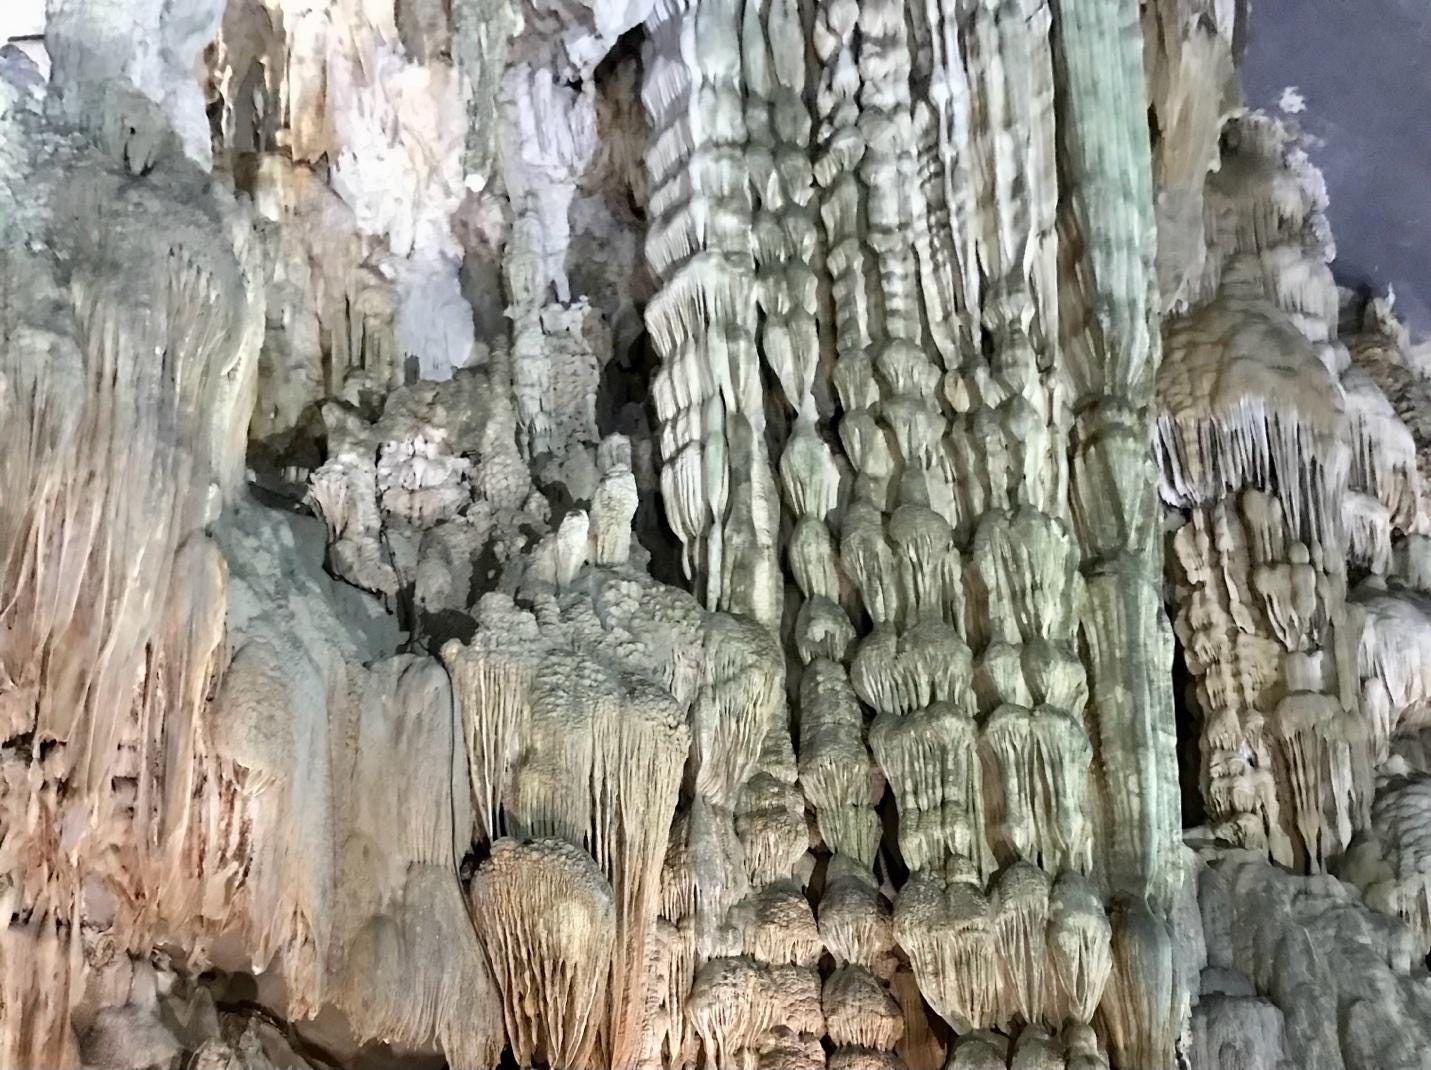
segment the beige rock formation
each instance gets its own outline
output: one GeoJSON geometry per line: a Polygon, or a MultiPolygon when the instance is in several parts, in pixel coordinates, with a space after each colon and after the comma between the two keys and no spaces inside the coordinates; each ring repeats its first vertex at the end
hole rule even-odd
{"type": "Polygon", "coordinates": [[[663,1070],[1355,1070],[1418,1065],[1431,1036],[1431,514],[1431,380],[1390,299],[1338,292],[1324,186],[1294,128],[1238,104],[1245,5],[1187,0],[580,0],[49,0],[44,42],[0,50],[0,969],[0,1067],[663,1070]]]}

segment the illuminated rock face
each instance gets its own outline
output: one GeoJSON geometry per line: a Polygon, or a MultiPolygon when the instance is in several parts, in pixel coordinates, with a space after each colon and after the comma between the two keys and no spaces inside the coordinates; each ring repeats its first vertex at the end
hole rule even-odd
{"type": "Polygon", "coordinates": [[[1431,386],[1389,303],[1337,292],[1322,180],[1281,123],[1237,108],[1236,6],[1181,0],[791,0],[564,3],[503,0],[50,0],[45,36],[0,51],[0,1063],[30,1067],[879,1068],[1364,1068],[1414,1065],[1431,1039],[1431,514],[1431,386]],[[1207,824],[1184,831],[1182,781],[1196,780],[1207,824]]]}

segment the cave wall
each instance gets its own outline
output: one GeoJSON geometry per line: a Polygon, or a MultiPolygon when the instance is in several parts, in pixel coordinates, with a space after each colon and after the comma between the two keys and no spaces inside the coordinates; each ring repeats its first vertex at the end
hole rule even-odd
{"type": "Polygon", "coordinates": [[[1398,305],[1337,286],[1335,192],[1295,127],[1245,106],[1239,66],[1260,29],[1239,4],[1123,0],[668,0],[590,5],[542,0],[49,0],[42,41],[0,52],[0,797],[0,1065],[19,1067],[553,1067],[1112,1070],[1416,1067],[1427,1036],[1431,679],[1428,384],[1398,305]],[[1181,782],[1196,783],[1205,822],[1186,828],[1181,782]]]}

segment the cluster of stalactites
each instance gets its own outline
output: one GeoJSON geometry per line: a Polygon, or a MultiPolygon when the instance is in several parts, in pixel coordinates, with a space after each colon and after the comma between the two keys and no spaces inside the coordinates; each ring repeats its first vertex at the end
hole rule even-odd
{"type": "Polygon", "coordinates": [[[1364,824],[1370,802],[1372,759],[1377,747],[1353,692],[1348,703],[1343,686],[1355,684],[1356,667],[1345,637],[1352,633],[1342,610],[1346,596],[1340,567],[1326,565],[1327,549],[1294,538],[1276,498],[1248,488],[1232,501],[1197,509],[1172,541],[1183,579],[1177,623],[1202,708],[1203,790],[1212,819],[1232,842],[1266,850],[1286,865],[1307,862],[1318,866],[1347,847],[1352,831],[1364,824]]]}
{"type": "MultiPolygon", "coordinates": [[[[274,229],[266,297],[269,327],[264,336],[256,398],[248,435],[255,441],[281,441],[301,426],[311,406],[352,391],[360,384],[370,389],[389,390],[402,384],[404,361],[397,342],[396,325],[399,297],[394,287],[369,261],[373,239],[362,236],[352,209],[329,187],[317,169],[273,151],[258,156],[252,194],[255,209],[274,229]]],[[[220,38],[216,68],[226,70],[234,59],[220,38]]],[[[233,145],[234,135],[229,131],[224,138],[233,145]]],[[[240,80],[228,69],[228,79],[240,80]]],[[[264,68],[276,77],[279,70],[264,68]]],[[[232,15],[240,5],[230,5],[232,15]]]]}
{"type": "MultiPolygon", "coordinates": [[[[161,235],[154,195],[143,189],[120,193],[120,178],[91,163],[62,195],[72,199],[123,197],[127,219],[85,233],[71,254],[78,264],[66,290],[58,288],[52,267],[33,254],[8,256],[0,270],[27,295],[7,316],[4,362],[6,428],[16,437],[16,460],[4,469],[7,521],[0,538],[8,594],[0,659],[8,683],[6,733],[60,743],[74,790],[106,784],[121,732],[131,719],[107,707],[118,696],[148,704],[141,686],[148,664],[163,663],[167,672],[199,672],[199,681],[175,677],[176,698],[207,686],[201,676],[216,671],[201,648],[190,649],[190,616],[195,627],[222,607],[222,591],[202,590],[211,565],[199,557],[209,550],[201,530],[219,489],[210,486],[225,458],[216,455],[207,418],[224,415],[219,381],[227,374],[248,378],[245,272],[226,236],[195,211],[169,217],[161,235]],[[145,495],[124,492],[134,472],[145,472],[145,495]],[[174,571],[180,553],[188,555],[188,570],[174,571]]],[[[161,730],[163,711],[145,708],[138,717],[141,739],[161,730]]],[[[68,250],[79,235],[56,236],[55,245],[68,250]]]]}
{"type": "MultiPolygon", "coordinates": [[[[157,109],[115,86],[109,114],[115,128],[104,140],[68,129],[39,131],[34,101],[6,79],[0,86],[9,151],[1,177],[8,227],[29,228],[28,235],[10,234],[0,264],[0,286],[8,295],[0,314],[0,412],[8,459],[0,469],[0,567],[6,594],[0,613],[0,734],[5,739],[0,815],[6,842],[0,880],[9,890],[2,924],[7,989],[0,1001],[0,1061],[8,1065],[74,1065],[71,1012],[85,997],[78,935],[83,921],[115,948],[148,947],[163,919],[198,924],[190,885],[167,884],[162,875],[180,862],[185,840],[206,835],[180,790],[204,756],[203,708],[224,664],[225,568],[204,527],[243,481],[242,433],[233,427],[252,400],[254,360],[264,318],[256,248],[245,213],[209,198],[193,166],[172,158],[169,131],[157,109]],[[85,902],[109,904],[88,924],[85,902]]],[[[67,33],[82,29],[85,13],[70,11],[67,33]]]]}
{"type": "MultiPolygon", "coordinates": [[[[796,649],[808,666],[801,689],[802,767],[821,788],[839,772],[842,796],[813,798],[824,837],[841,836],[839,851],[863,850],[850,800],[872,790],[859,731],[873,709],[866,737],[899,807],[899,850],[918,882],[953,872],[979,896],[1012,863],[1041,867],[1046,880],[1090,871],[1093,842],[1089,789],[1092,748],[1083,720],[1088,686],[1076,643],[1082,604],[1082,546],[1070,532],[1067,385],[1060,372],[1051,8],[1041,2],[1008,2],[964,8],[890,3],[831,4],[817,12],[815,47],[823,66],[817,89],[816,165],[835,308],[833,386],[842,407],[838,441],[849,466],[836,522],[805,506],[822,473],[840,472],[817,429],[798,426],[787,448],[787,498],[797,515],[788,546],[790,568],[806,599],[796,620],[796,649]],[[861,639],[848,620],[860,608],[874,627],[861,639]]],[[[934,975],[915,961],[915,975],[928,998],[934,975]]],[[[1129,345],[1148,344],[1145,334],[1129,329],[1129,345]]]]}
{"type": "Polygon", "coordinates": [[[1232,842],[1268,850],[1277,861],[1319,867],[1343,851],[1371,816],[1372,769],[1387,757],[1399,712],[1372,651],[1380,610],[1399,601],[1380,578],[1348,603],[1347,572],[1350,566],[1384,578],[1423,525],[1417,440],[1382,387],[1400,383],[1376,338],[1398,348],[1395,334],[1375,327],[1353,338],[1359,360],[1336,337],[1339,307],[1327,264],[1332,255],[1321,179],[1283,125],[1261,115],[1230,120],[1222,141],[1221,169],[1208,181],[1208,281],[1203,305],[1170,325],[1158,387],[1161,410],[1155,442],[1164,501],[1186,513],[1173,543],[1181,576],[1177,621],[1202,707],[1203,789],[1213,821],[1232,842]]]}
{"type": "Polygon", "coordinates": [[[698,688],[702,614],[686,597],[634,573],[563,564],[611,545],[582,528],[579,551],[565,547],[565,523],[553,539],[554,568],[534,573],[534,614],[493,593],[479,604],[479,630],[468,645],[451,641],[443,651],[461,707],[477,839],[493,843],[493,867],[501,850],[562,859],[563,871],[582,870],[595,913],[606,919],[585,937],[605,944],[578,947],[571,925],[554,926],[546,916],[561,894],[517,880],[520,866],[511,861],[473,884],[473,913],[501,910],[503,920],[480,930],[507,1008],[509,1040],[518,1059],[551,1058],[553,1066],[634,1065],[652,1043],[646,1032],[668,948],[656,917],[662,901],[662,876],[682,772],[691,744],[689,710],[698,688]],[[544,941],[552,942],[553,959],[537,963],[544,941]]]}
{"type": "MultiPolygon", "coordinates": [[[[926,510],[925,533],[941,534],[930,557],[911,551],[910,561],[932,560],[953,582],[931,601],[935,609],[903,629],[884,621],[861,643],[851,669],[854,691],[876,711],[869,741],[892,784],[901,815],[900,845],[906,864],[915,870],[960,858],[987,880],[1002,863],[1025,858],[1057,873],[1066,868],[1085,872],[1090,864],[1091,831],[1086,793],[1091,750],[1080,716],[1086,700],[1085,675],[1074,646],[1081,594],[1077,549],[1062,524],[1027,508],[1011,517],[991,512],[980,525],[971,550],[972,565],[964,575],[946,523],[926,510]],[[970,633],[983,652],[975,659],[962,635],[970,633]]],[[[875,577],[897,557],[877,526],[862,535],[847,513],[846,537],[851,573],[865,579],[864,589],[887,588],[893,602],[918,597],[895,581],[881,585],[875,577]]],[[[891,536],[899,533],[911,507],[901,507],[890,523],[891,536]]]]}
{"type": "Polygon", "coordinates": [[[819,961],[824,945],[803,886],[814,863],[786,714],[783,655],[774,637],[756,622],[717,615],[706,638],[707,679],[693,709],[693,767],[695,791],[679,854],[668,859],[666,877],[673,893],[669,914],[685,946],[688,1030],[683,1047],[668,1065],[689,1065],[702,1053],[717,1065],[735,1065],[749,1059],[780,1056],[801,1067],[823,1067],[819,961]]]}
{"type": "Polygon", "coordinates": [[[1335,867],[1338,878],[1360,887],[1364,901],[1373,909],[1404,921],[1413,935],[1421,955],[1431,950],[1431,844],[1428,840],[1428,817],[1431,813],[1431,777],[1423,772],[1403,771],[1389,777],[1379,790],[1367,825],[1335,867]]]}
{"type": "Polygon", "coordinates": [[[1368,906],[1406,921],[1421,947],[1431,947],[1431,861],[1427,860],[1424,830],[1428,777],[1431,773],[1431,757],[1426,752],[1428,696],[1431,691],[1431,582],[1431,542],[1425,535],[1411,535],[1398,542],[1388,577],[1369,576],[1352,593],[1347,602],[1357,637],[1355,656],[1360,684],[1361,713],[1376,770],[1376,795],[1370,807],[1370,818],[1335,868],[1337,876],[1360,887],[1368,906]]]}
{"type": "MultiPolygon", "coordinates": [[[[760,971],[804,971],[818,996],[819,937],[812,911],[792,877],[808,843],[783,704],[783,658],[773,635],[756,621],[702,612],[689,598],[629,569],[629,448],[611,439],[599,451],[605,474],[593,500],[591,525],[563,524],[537,546],[521,590],[530,612],[500,593],[482,598],[474,639],[443,648],[461,706],[478,840],[498,843],[559,842],[580,853],[613,905],[609,949],[603,961],[604,995],[563,1026],[558,975],[517,976],[509,961],[516,947],[494,952],[493,935],[483,936],[508,1011],[509,1039],[518,1058],[553,1057],[561,1030],[562,1057],[571,1065],[688,1065],[703,1045],[708,1053],[791,1042],[817,1053],[822,1029],[811,1024],[808,1035],[752,1037],[725,1023],[725,1005],[697,999],[719,969],[708,961],[735,957],[760,971]],[[690,758],[691,809],[673,822],[681,773],[690,758]],[[534,1013],[522,993],[529,984],[558,1003],[534,1013]],[[626,521],[627,539],[618,538],[607,507],[626,521]]],[[[783,979],[766,988],[764,1018],[773,1021],[783,979]]],[[[473,895],[474,914],[482,915],[489,887],[480,874],[473,895]]],[[[545,910],[537,901],[515,896],[503,910],[545,910]]],[[[522,921],[539,940],[541,920],[522,921]]]]}
{"type": "Polygon", "coordinates": [[[1095,886],[1074,872],[1055,879],[1029,863],[1017,863],[998,874],[987,896],[973,873],[917,873],[901,893],[894,913],[894,935],[908,955],[926,1000],[955,1030],[1005,1028],[1016,1022],[1059,1028],[1066,1022],[1091,1023],[1112,968],[1111,929],[1095,886]]]}
{"type": "MultiPolygon", "coordinates": [[[[677,1015],[665,1055],[669,1065],[688,1063],[701,1051],[718,1066],[758,1057],[798,1066],[823,1066],[819,932],[801,886],[813,863],[783,695],[783,656],[768,630],[777,627],[783,584],[777,556],[780,498],[766,442],[766,398],[771,392],[798,414],[799,426],[779,464],[797,521],[828,545],[825,521],[837,505],[839,478],[815,428],[818,256],[802,14],[789,0],[747,5],[705,1],[658,5],[649,19],[644,98],[655,130],[646,161],[652,187],[647,255],[662,285],[645,316],[663,363],[652,389],[661,426],[662,486],[667,513],[708,605],[746,615],[717,622],[707,639],[708,680],[694,706],[693,798],[680,855],[667,862],[673,895],[667,917],[690,995],[685,1027],[677,1015]]],[[[855,723],[822,731],[806,787],[820,798],[821,827],[832,840],[854,835],[867,844],[858,852],[871,858],[880,827],[872,809],[881,785],[855,723]],[[840,761],[852,745],[865,759],[853,773],[840,761]]],[[[823,605],[805,604],[809,644],[847,647],[852,627],[840,606],[839,579],[830,571],[800,579],[804,591],[820,590],[823,605]]]]}
{"type": "Polygon", "coordinates": [[[1402,559],[1393,575],[1384,582],[1365,582],[1351,594],[1350,605],[1356,624],[1356,658],[1361,685],[1361,712],[1370,736],[1374,760],[1379,767],[1392,757],[1396,738],[1414,734],[1425,726],[1425,710],[1431,697],[1431,596],[1427,592],[1426,576],[1417,574],[1428,556],[1428,541],[1423,537],[1411,537],[1402,546],[1402,559]]]}
{"type": "Polygon", "coordinates": [[[1323,363],[1316,349],[1274,305],[1259,295],[1235,290],[1169,327],[1158,385],[1160,411],[1154,443],[1164,502],[1184,510],[1211,502],[1248,485],[1277,495],[1296,537],[1340,547],[1342,506],[1351,462],[1343,394],[1334,372],[1323,363]]]}
{"type": "MultiPolygon", "coordinates": [[[[1424,487],[1431,478],[1431,407],[1427,404],[1431,388],[1412,356],[1411,341],[1406,327],[1396,319],[1392,297],[1370,299],[1360,313],[1343,318],[1343,337],[1352,359],[1352,370],[1371,379],[1382,398],[1370,397],[1363,428],[1353,428],[1358,435],[1353,458],[1354,469],[1366,470],[1360,481],[1354,473],[1353,486],[1365,485],[1369,493],[1388,508],[1392,526],[1405,533],[1425,533],[1426,519],[1423,510],[1407,517],[1408,489],[1424,487]],[[1405,470],[1406,433],[1415,452],[1415,474],[1405,470]],[[1385,419],[1385,403],[1395,412],[1399,427],[1385,419]]],[[[1360,415],[1359,406],[1349,404],[1350,415],[1355,422],[1360,415]]]]}
{"type": "Polygon", "coordinates": [[[902,1009],[888,986],[895,966],[889,904],[874,878],[884,828],[877,808],[885,789],[885,780],[869,751],[865,714],[850,680],[855,643],[846,566],[839,556],[830,522],[836,520],[841,481],[832,450],[808,416],[802,416],[788,442],[781,463],[782,486],[795,523],[786,551],[789,569],[803,599],[795,624],[795,648],[802,664],[798,693],[800,790],[813,811],[820,841],[831,854],[818,907],[820,938],[838,964],[825,979],[820,996],[826,1032],[835,1049],[831,1065],[893,1066],[905,1024],[902,1009]]]}
{"type": "MultiPolygon", "coordinates": [[[[781,462],[787,498],[797,521],[786,549],[790,567],[804,599],[796,624],[796,646],[805,664],[800,693],[802,786],[816,813],[819,832],[832,854],[820,903],[820,926],[838,966],[825,983],[824,1000],[835,1050],[831,1065],[892,1066],[905,1030],[896,993],[913,988],[895,986],[890,906],[874,877],[882,830],[877,808],[885,778],[872,757],[867,711],[871,640],[855,641],[861,602],[896,646],[896,632],[927,616],[940,656],[947,599],[958,584],[959,560],[947,538],[947,524],[927,508],[929,493],[915,482],[948,483],[936,466],[944,426],[936,397],[940,373],[924,350],[918,260],[909,238],[919,234],[924,212],[911,109],[906,7],[897,0],[825,4],[816,14],[817,85],[814,170],[833,297],[835,365],[821,367],[823,395],[834,391],[843,409],[837,442],[803,413],[781,462]],[[901,498],[899,468],[907,463],[913,496],[935,526],[931,535],[923,514],[910,521],[898,563],[883,540],[883,510],[901,498]]],[[[929,703],[942,684],[917,679],[929,660],[906,666],[901,683],[929,703]]]]}
{"type": "Polygon", "coordinates": [[[753,6],[748,14],[729,0],[659,3],[647,20],[648,58],[642,95],[654,130],[646,161],[651,187],[646,254],[661,287],[646,308],[646,323],[663,364],[651,387],[660,424],[661,487],[668,520],[685,547],[685,571],[696,578],[706,605],[747,614],[773,627],[778,619],[781,590],[776,552],[778,500],[766,444],[759,311],[765,311],[764,343],[775,356],[772,366],[787,372],[807,356],[796,349],[813,341],[814,276],[799,271],[794,259],[811,245],[810,226],[802,222],[803,180],[791,163],[800,157],[797,50],[787,47],[795,16],[785,3],[768,6],[763,28],[753,6]],[[751,178],[763,179],[758,217],[751,178]],[[793,211],[776,216],[787,200],[793,211]],[[685,42],[699,35],[698,50],[685,42]]]}

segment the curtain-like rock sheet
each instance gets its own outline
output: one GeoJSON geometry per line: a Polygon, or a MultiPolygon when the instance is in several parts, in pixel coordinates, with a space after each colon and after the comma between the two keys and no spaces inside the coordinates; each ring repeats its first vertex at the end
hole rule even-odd
{"type": "Polygon", "coordinates": [[[1421,488],[1431,444],[1424,359],[1385,298],[1337,290],[1324,187],[1294,127],[1239,106],[1240,5],[1202,0],[50,0],[44,41],[0,49],[0,1067],[877,1070],[1322,1069],[1415,1065],[1427,1037],[1424,955],[1431,947],[1431,552],[1421,488]]]}

